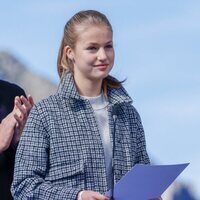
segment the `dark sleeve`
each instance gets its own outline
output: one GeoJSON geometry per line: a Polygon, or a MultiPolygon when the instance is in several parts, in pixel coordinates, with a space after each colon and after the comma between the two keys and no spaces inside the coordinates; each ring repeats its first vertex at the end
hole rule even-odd
{"type": "MultiPolygon", "coordinates": [[[[26,95],[23,89],[15,84],[2,80],[0,80],[0,104],[1,108],[4,108],[2,112],[0,114],[0,123],[4,117],[5,118],[13,109],[14,105],[14,100],[15,96],[19,96],[23,95],[26,96],[26,95]]],[[[15,152],[15,148],[11,147],[13,146],[11,144],[10,147],[5,151],[0,154],[4,154],[4,158],[5,156],[8,163],[8,166],[12,166],[13,169],[14,164],[15,152]]]]}
{"type": "MultiPolygon", "coordinates": [[[[14,148],[11,144],[10,147],[6,150],[5,151],[0,153],[0,183],[1,187],[0,192],[0,196],[2,196],[2,193],[7,195],[6,199],[10,199],[10,190],[10,186],[12,181],[14,168],[14,164],[16,148],[14,148]]],[[[23,89],[16,85],[8,82],[6,81],[0,80],[0,122],[13,110],[14,104],[14,100],[15,96],[19,96],[24,95],[25,97],[25,93],[23,89]]]]}
{"type": "Polygon", "coordinates": [[[15,84],[7,82],[7,81],[0,80],[0,106],[4,106],[5,108],[5,112],[1,117],[0,121],[6,116],[13,110],[14,102],[14,100],[15,96],[19,96],[23,95],[26,96],[25,91],[20,87],[15,84]]]}

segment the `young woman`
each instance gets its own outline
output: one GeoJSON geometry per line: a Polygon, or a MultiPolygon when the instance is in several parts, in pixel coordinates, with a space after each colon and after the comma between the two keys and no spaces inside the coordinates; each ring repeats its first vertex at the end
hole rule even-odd
{"type": "Polygon", "coordinates": [[[113,33],[112,28],[106,16],[99,12],[91,10],[78,12],[67,23],[64,29],[64,33],[58,57],[58,72],[61,79],[60,86],[57,93],[42,101],[34,106],[31,112],[23,133],[17,152],[14,179],[12,187],[12,193],[15,199],[37,199],[90,200],[106,200],[109,198],[103,195],[112,187],[112,154],[113,144],[115,144],[114,151],[114,177],[116,182],[137,163],[149,164],[149,159],[146,151],[145,138],[143,129],[139,115],[132,105],[132,101],[119,81],[109,75],[114,63],[113,33]]]}

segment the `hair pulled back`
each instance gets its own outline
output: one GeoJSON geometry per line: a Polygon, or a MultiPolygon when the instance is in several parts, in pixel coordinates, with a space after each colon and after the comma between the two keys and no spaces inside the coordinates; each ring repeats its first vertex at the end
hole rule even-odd
{"type": "MultiPolygon", "coordinates": [[[[77,31],[80,26],[86,26],[97,25],[97,26],[101,25],[105,25],[109,28],[111,32],[113,32],[112,27],[109,21],[105,15],[97,11],[93,10],[88,10],[84,11],[81,11],[75,14],[66,24],[64,28],[64,32],[63,36],[59,50],[57,61],[57,69],[60,79],[62,79],[65,73],[68,72],[73,72],[73,62],[67,56],[63,51],[65,46],[69,46],[70,48],[74,49],[79,35],[78,36],[78,31],[77,31]]],[[[104,79],[104,85],[105,83],[113,87],[119,87],[122,83],[120,82],[115,79],[109,77],[111,76],[109,76],[104,79]]]]}

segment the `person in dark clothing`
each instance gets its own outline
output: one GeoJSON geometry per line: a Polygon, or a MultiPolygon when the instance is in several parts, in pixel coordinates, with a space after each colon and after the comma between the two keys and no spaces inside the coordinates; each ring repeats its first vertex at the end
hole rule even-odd
{"type": "Polygon", "coordinates": [[[12,198],[10,190],[11,182],[12,184],[14,165],[15,153],[17,144],[21,135],[22,130],[26,122],[29,112],[33,105],[33,100],[31,96],[26,97],[24,90],[18,86],[10,83],[6,81],[0,80],[0,200],[11,200],[12,198]]]}

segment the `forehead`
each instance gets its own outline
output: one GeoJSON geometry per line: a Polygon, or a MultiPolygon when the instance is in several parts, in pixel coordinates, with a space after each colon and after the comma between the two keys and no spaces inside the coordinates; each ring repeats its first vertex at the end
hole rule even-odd
{"type": "Polygon", "coordinates": [[[108,26],[104,25],[98,25],[100,26],[94,25],[81,25],[76,29],[77,33],[77,39],[76,43],[106,43],[112,41],[112,35],[113,35],[111,30],[108,26]]]}

